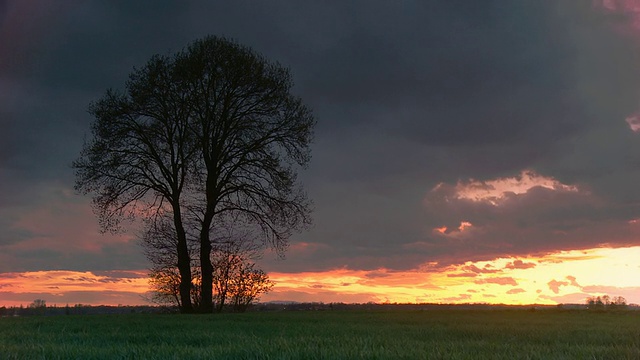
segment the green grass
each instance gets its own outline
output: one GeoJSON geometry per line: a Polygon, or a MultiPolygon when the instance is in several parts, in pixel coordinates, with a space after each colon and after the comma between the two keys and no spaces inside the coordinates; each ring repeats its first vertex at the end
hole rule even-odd
{"type": "Polygon", "coordinates": [[[420,311],[330,311],[260,312],[241,314],[195,315],[103,315],[41,316],[0,319],[0,359],[640,359],[640,312],[590,313],[586,311],[466,310],[437,310],[420,311]]]}

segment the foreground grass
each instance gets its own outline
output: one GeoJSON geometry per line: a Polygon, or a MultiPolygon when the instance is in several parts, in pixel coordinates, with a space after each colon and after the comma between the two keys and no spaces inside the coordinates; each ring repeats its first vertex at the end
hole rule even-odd
{"type": "Polygon", "coordinates": [[[209,315],[106,315],[0,318],[0,359],[403,359],[640,359],[640,312],[590,313],[585,311],[467,310],[454,310],[416,311],[323,311],[281,312],[209,315]]]}

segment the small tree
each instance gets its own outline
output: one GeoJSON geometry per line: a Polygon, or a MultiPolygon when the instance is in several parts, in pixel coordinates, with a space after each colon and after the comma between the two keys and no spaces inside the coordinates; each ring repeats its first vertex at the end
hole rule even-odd
{"type": "Polygon", "coordinates": [[[263,270],[259,269],[255,269],[255,264],[245,264],[240,269],[238,276],[234,277],[231,283],[230,290],[232,297],[233,309],[237,312],[244,312],[252,303],[258,299],[260,295],[267,293],[271,290],[274,284],[263,270]]]}
{"type": "Polygon", "coordinates": [[[29,308],[38,309],[42,308],[46,308],[46,301],[42,299],[35,299],[30,305],[29,303],[29,308]]]}
{"type": "Polygon", "coordinates": [[[156,304],[164,306],[176,306],[181,307],[179,288],[180,282],[180,278],[176,268],[165,267],[167,268],[154,268],[149,274],[149,284],[151,291],[151,295],[148,300],[156,304]]]}
{"type": "Polygon", "coordinates": [[[627,305],[625,298],[621,296],[617,296],[611,297],[606,294],[602,296],[591,296],[586,299],[587,306],[589,310],[595,310],[599,311],[625,309],[627,305]]]}
{"type": "Polygon", "coordinates": [[[30,309],[32,309],[33,313],[41,315],[45,313],[46,309],[46,301],[42,299],[36,299],[27,307],[30,309]]]}
{"type": "Polygon", "coordinates": [[[211,255],[211,260],[213,268],[213,276],[214,300],[216,311],[221,312],[225,305],[227,300],[233,296],[232,286],[239,281],[238,277],[243,276],[243,269],[247,266],[253,264],[256,259],[260,257],[261,245],[252,240],[256,238],[247,224],[240,221],[236,218],[228,219],[225,223],[219,223],[216,227],[218,230],[215,239],[211,255]]]}
{"type": "Polygon", "coordinates": [[[627,303],[625,298],[621,296],[616,296],[611,299],[610,308],[616,310],[621,310],[626,308],[627,307],[627,303]]]}

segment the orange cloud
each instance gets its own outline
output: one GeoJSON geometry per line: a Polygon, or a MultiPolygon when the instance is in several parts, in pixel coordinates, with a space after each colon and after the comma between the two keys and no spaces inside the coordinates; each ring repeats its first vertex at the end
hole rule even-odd
{"type": "MultiPolygon", "coordinates": [[[[561,301],[574,301],[582,297],[581,303],[586,296],[606,294],[626,297],[629,302],[638,302],[640,270],[635,264],[640,254],[640,247],[623,249],[599,249],[561,254],[562,262],[545,261],[546,257],[557,258],[559,254],[516,260],[507,258],[445,266],[429,263],[413,270],[396,271],[383,268],[372,270],[352,270],[346,268],[313,272],[289,273],[269,272],[270,277],[276,284],[272,291],[262,297],[261,301],[354,302],[445,303],[483,302],[513,304],[530,304],[535,303],[554,304],[561,301]],[[570,275],[562,279],[553,278],[557,273],[579,273],[581,281],[570,275]],[[625,268],[629,276],[619,277],[625,268]],[[506,292],[502,286],[513,286],[506,292]]],[[[144,297],[149,290],[145,271],[104,271],[100,272],[52,271],[17,273],[0,273],[0,306],[27,304],[37,298],[45,299],[49,304],[84,303],[93,305],[144,304],[144,297]]]]}
{"type": "MultiPolygon", "coordinates": [[[[464,199],[476,202],[486,202],[492,205],[497,205],[510,194],[523,194],[536,187],[543,187],[551,190],[575,192],[579,190],[576,186],[563,184],[551,177],[542,176],[531,170],[523,170],[518,176],[499,178],[492,180],[482,181],[471,179],[467,181],[458,181],[454,188],[454,197],[458,199],[464,199]]],[[[431,191],[436,191],[442,188],[444,184],[440,183],[431,191]]]]}
{"type": "Polygon", "coordinates": [[[577,277],[572,276],[568,276],[565,278],[569,280],[571,285],[577,287],[581,287],[579,283],[577,283],[576,278],[577,277]]]}
{"type": "Polygon", "coordinates": [[[508,285],[517,286],[518,284],[514,278],[510,277],[497,277],[493,278],[490,278],[478,280],[475,281],[476,284],[491,284],[504,285],[508,285]]]}
{"type": "Polygon", "coordinates": [[[492,269],[490,264],[486,264],[483,268],[480,268],[473,264],[469,265],[463,266],[463,270],[468,271],[470,271],[474,273],[495,273],[500,272],[500,270],[494,269],[492,269]]]}
{"type": "Polygon", "coordinates": [[[547,283],[548,287],[556,294],[558,294],[561,286],[566,286],[570,284],[569,282],[552,280],[551,281],[547,283]]]}
{"type": "Polygon", "coordinates": [[[141,296],[149,291],[146,271],[132,271],[104,272],[100,275],[90,272],[58,271],[40,271],[36,272],[12,273],[0,273],[0,289],[4,290],[3,299],[23,299],[22,294],[27,295],[34,294],[51,297],[48,302],[52,304],[65,304],[55,299],[66,299],[65,293],[85,294],[75,302],[92,303],[83,299],[98,297],[99,301],[92,304],[117,305],[123,302],[116,299],[123,296],[128,299],[127,303],[131,302],[133,297],[137,298],[136,303],[145,303],[141,296]],[[98,294],[111,294],[114,302],[110,301],[108,296],[102,296],[98,294]],[[116,296],[113,294],[121,294],[116,296]]]}
{"type": "Polygon", "coordinates": [[[446,226],[438,227],[433,229],[433,232],[443,235],[449,235],[454,236],[459,235],[459,234],[464,232],[473,227],[473,224],[467,221],[461,221],[459,225],[459,226],[450,228],[446,226]]]}
{"type": "Polygon", "coordinates": [[[537,265],[534,263],[526,263],[521,260],[516,260],[511,263],[508,264],[504,267],[507,269],[527,269],[535,267],[537,265]]]}
{"type": "Polygon", "coordinates": [[[448,297],[441,299],[445,302],[455,303],[463,301],[468,300],[471,298],[471,295],[467,294],[459,294],[458,296],[448,297]]]}
{"type": "Polygon", "coordinates": [[[506,294],[517,294],[526,292],[527,291],[521,288],[514,288],[516,289],[511,289],[506,292],[506,294]]]}
{"type": "Polygon", "coordinates": [[[476,277],[479,275],[476,273],[471,272],[468,272],[464,273],[457,273],[447,274],[447,277],[476,277]]]}

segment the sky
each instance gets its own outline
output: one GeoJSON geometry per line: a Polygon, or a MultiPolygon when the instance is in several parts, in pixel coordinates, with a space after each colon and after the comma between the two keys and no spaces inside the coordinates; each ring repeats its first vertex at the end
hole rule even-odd
{"type": "Polygon", "coordinates": [[[541,1],[537,0],[349,1],[94,1],[0,0],[0,306],[21,305],[42,298],[50,304],[145,304],[148,265],[133,229],[120,235],[100,234],[88,197],[75,193],[72,165],[87,138],[92,120],[86,109],[110,88],[122,89],[129,74],[155,54],[170,54],[207,35],[227,36],[290,68],[295,85],[292,91],[312,109],[317,120],[311,163],[298,177],[314,203],[313,228],[293,235],[284,260],[266,252],[260,263],[277,285],[262,301],[490,303],[521,304],[583,303],[586,297],[598,295],[623,296],[631,303],[640,303],[640,4],[631,0],[541,1]]]}

